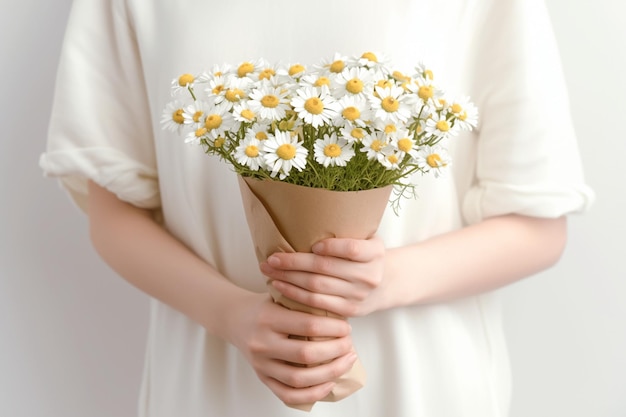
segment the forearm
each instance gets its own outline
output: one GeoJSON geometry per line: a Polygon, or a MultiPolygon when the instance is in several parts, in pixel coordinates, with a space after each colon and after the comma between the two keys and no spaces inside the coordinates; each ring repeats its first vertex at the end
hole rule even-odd
{"type": "Polygon", "coordinates": [[[478,224],[438,236],[417,244],[388,250],[385,269],[386,278],[382,289],[384,309],[403,305],[432,303],[487,292],[506,285],[550,267],[558,260],[564,248],[566,237],[566,218],[543,219],[512,215],[488,219],[478,224]]]}
{"type": "Polygon", "coordinates": [[[94,247],[103,259],[120,275],[134,286],[151,296],[173,307],[204,326],[210,332],[224,337],[223,321],[224,313],[246,294],[245,290],[235,286],[223,277],[213,268],[155,222],[149,212],[121,201],[109,192],[90,182],[89,204],[90,232],[94,247]]]}

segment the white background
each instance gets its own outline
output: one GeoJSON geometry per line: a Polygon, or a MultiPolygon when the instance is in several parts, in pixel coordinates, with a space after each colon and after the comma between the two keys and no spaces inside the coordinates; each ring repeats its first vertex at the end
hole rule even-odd
{"type": "MultiPolygon", "coordinates": [[[[0,417],[118,417],[134,415],[147,326],[147,298],[112,273],[92,251],[87,235],[86,220],[71,204],[54,180],[44,180],[36,162],[44,148],[54,76],[70,0],[0,0],[0,305],[0,417]]],[[[590,213],[570,219],[570,244],[559,266],[504,290],[505,316],[514,373],[513,417],[626,417],[626,301],[625,225],[626,133],[625,115],[626,103],[626,3],[621,0],[548,0],[562,56],[588,182],[597,192],[597,202],[590,213]]]]}

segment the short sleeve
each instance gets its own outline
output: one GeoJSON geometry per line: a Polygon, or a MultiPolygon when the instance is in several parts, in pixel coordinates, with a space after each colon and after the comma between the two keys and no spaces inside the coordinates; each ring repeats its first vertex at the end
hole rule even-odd
{"type": "Polygon", "coordinates": [[[497,0],[492,2],[475,43],[477,53],[473,68],[473,98],[481,112],[481,122],[477,133],[476,179],[463,198],[463,213],[467,222],[474,223],[488,217],[514,213],[537,217],[555,218],[570,213],[587,210],[594,198],[592,190],[585,184],[578,147],[569,108],[569,103],[556,42],[544,0],[497,0]]]}
{"type": "Polygon", "coordinates": [[[46,176],[58,178],[80,208],[87,211],[87,181],[91,180],[114,193],[121,199],[142,208],[158,208],[160,201],[151,118],[139,51],[124,1],[78,0],[73,4],[66,32],[58,70],[46,152],[40,156],[40,165],[46,176]]]}

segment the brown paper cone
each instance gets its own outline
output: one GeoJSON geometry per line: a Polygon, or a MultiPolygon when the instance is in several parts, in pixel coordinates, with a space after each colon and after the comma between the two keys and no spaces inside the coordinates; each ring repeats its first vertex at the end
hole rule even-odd
{"type": "MultiPolygon", "coordinates": [[[[339,192],[300,186],[269,180],[265,181],[239,177],[239,183],[246,215],[257,258],[262,263],[274,252],[310,252],[313,244],[322,239],[332,237],[342,237],[364,239],[372,237],[376,232],[389,198],[391,187],[355,192],[339,192]]],[[[337,380],[335,388],[321,401],[339,401],[364,386],[366,375],[361,362],[357,359],[351,370],[337,380]]],[[[270,292],[275,301],[287,308],[312,314],[340,317],[329,312],[307,306],[284,297],[270,286],[270,292]]],[[[310,412],[314,404],[303,404],[299,405],[287,404],[291,407],[310,412]]]]}

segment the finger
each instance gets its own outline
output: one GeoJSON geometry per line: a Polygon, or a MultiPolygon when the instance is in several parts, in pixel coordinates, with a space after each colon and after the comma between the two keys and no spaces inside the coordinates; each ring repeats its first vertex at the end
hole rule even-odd
{"type": "Polygon", "coordinates": [[[268,258],[267,262],[261,263],[260,267],[263,274],[272,279],[291,282],[293,277],[289,272],[296,271],[308,272],[350,281],[361,280],[363,277],[368,275],[371,265],[367,263],[353,261],[332,256],[323,256],[310,253],[275,253],[268,258]]]}
{"type": "Polygon", "coordinates": [[[334,382],[328,382],[324,384],[303,388],[296,389],[288,386],[276,380],[269,378],[262,378],[262,380],[277,397],[286,404],[294,406],[308,404],[312,404],[326,397],[336,385],[334,382]]]}
{"type": "Polygon", "coordinates": [[[276,381],[288,387],[295,388],[306,388],[321,385],[335,380],[350,370],[357,358],[355,353],[352,351],[345,355],[326,363],[311,367],[300,367],[291,365],[284,363],[276,363],[272,371],[272,378],[276,381]]]}
{"type": "Polygon", "coordinates": [[[284,335],[295,335],[307,337],[314,337],[339,338],[347,336],[351,333],[351,327],[348,322],[340,318],[324,316],[320,316],[308,313],[290,310],[277,304],[276,305],[277,313],[267,317],[269,327],[275,332],[284,335]]]}
{"type": "Polygon", "coordinates": [[[302,304],[318,309],[330,311],[343,317],[351,317],[356,314],[355,307],[355,302],[359,302],[366,298],[367,292],[361,288],[354,287],[353,292],[345,291],[337,291],[333,294],[313,292],[295,285],[282,281],[272,281],[271,284],[275,289],[286,297],[302,304]]]}
{"type": "Polygon", "coordinates": [[[272,359],[282,362],[286,362],[303,366],[311,366],[332,361],[349,353],[354,350],[351,338],[349,336],[341,338],[328,338],[317,340],[300,340],[297,336],[293,336],[283,341],[272,350],[269,354],[272,359]]]}
{"type": "Polygon", "coordinates": [[[370,239],[329,238],[320,241],[313,245],[312,252],[318,255],[329,256],[346,259],[356,262],[369,262],[384,254],[384,246],[382,240],[376,236],[370,239]]]}

